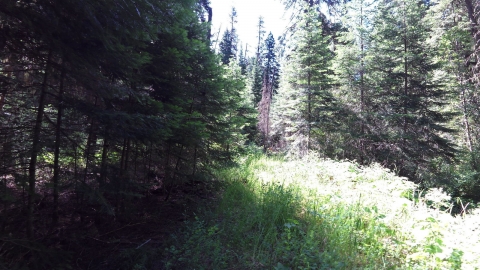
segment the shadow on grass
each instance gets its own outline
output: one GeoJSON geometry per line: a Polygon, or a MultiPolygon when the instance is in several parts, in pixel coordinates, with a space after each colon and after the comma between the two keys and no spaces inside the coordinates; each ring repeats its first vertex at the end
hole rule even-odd
{"type": "Polygon", "coordinates": [[[385,255],[382,240],[395,234],[391,229],[374,219],[379,217],[373,209],[351,206],[336,205],[335,209],[326,207],[329,198],[305,198],[299,186],[289,185],[274,181],[261,183],[256,177],[250,166],[223,171],[219,174],[227,183],[221,197],[218,207],[201,213],[192,221],[187,222],[184,230],[175,236],[175,241],[166,252],[166,269],[302,269],[393,268],[398,259],[389,254],[390,258],[385,255]]]}

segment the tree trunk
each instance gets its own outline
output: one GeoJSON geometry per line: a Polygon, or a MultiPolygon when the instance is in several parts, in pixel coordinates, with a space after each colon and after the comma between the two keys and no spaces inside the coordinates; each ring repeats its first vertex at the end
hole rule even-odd
{"type": "Polygon", "coordinates": [[[263,17],[259,17],[259,21],[257,27],[258,25],[258,41],[257,45],[256,60],[256,64],[258,65],[260,57],[260,48],[261,40],[263,36],[264,31],[263,33],[264,24],[263,17]]]}
{"type": "Polygon", "coordinates": [[[403,122],[403,141],[404,147],[406,144],[407,120],[407,115],[408,111],[407,109],[408,101],[407,103],[408,91],[408,64],[407,51],[408,53],[407,44],[407,33],[406,14],[406,5],[405,1],[403,1],[404,7],[404,22],[403,20],[404,26],[404,55],[405,53],[404,60],[404,96],[403,111],[404,117],[403,122]]]}
{"type": "MultiPolygon", "coordinates": [[[[87,142],[86,144],[84,156],[85,156],[85,167],[83,181],[85,184],[87,176],[88,172],[89,164],[95,157],[95,147],[97,140],[97,125],[95,122],[94,118],[92,116],[90,123],[90,128],[88,134],[87,142]]],[[[97,105],[98,98],[96,97],[95,97],[94,106],[98,106],[97,105]]]]}
{"type": "MultiPolygon", "coordinates": [[[[7,221],[9,217],[8,214],[8,207],[9,205],[8,200],[3,200],[3,211],[1,227],[0,232],[3,233],[5,232],[7,224],[7,221]]],[[[7,181],[6,177],[3,177],[2,186],[3,192],[2,190],[3,196],[6,196],[7,194],[8,189],[7,188],[7,181]]]]}
{"type": "Polygon", "coordinates": [[[307,142],[306,153],[308,154],[310,149],[310,145],[311,127],[311,104],[312,100],[311,89],[311,74],[309,71],[307,79],[307,142]]]}
{"type": "Polygon", "coordinates": [[[462,87],[462,108],[464,121],[467,144],[469,151],[471,152],[473,151],[471,134],[470,129],[470,125],[469,123],[467,109],[466,110],[467,103],[465,95],[465,88],[462,87]]]}
{"type": "Polygon", "coordinates": [[[129,160],[129,156],[131,148],[131,143],[130,139],[127,139],[126,142],[125,156],[124,163],[124,172],[127,173],[128,171],[129,160]]]}
{"type": "Polygon", "coordinates": [[[2,112],[5,102],[6,96],[6,88],[3,93],[2,91],[0,94],[0,112],[2,112]]]}
{"type": "Polygon", "coordinates": [[[106,183],[107,165],[107,157],[109,145],[107,137],[108,135],[106,131],[105,134],[103,145],[101,161],[101,165],[100,182],[100,187],[104,187],[102,186],[106,183]]]}
{"type": "Polygon", "coordinates": [[[37,158],[40,151],[40,136],[45,104],[45,100],[47,89],[47,83],[50,71],[52,52],[49,51],[46,62],[45,67],[45,71],[42,85],[40,89],[39,103],[37,111],[37,114],[32,136],[32,148],[30,161],[29,168],[28,188],[27,211],[27,236],[30,240],[34,238],[34,224],[33,226],[34,218],[34,202],[35,196],[36,174],[37,158]]]}
{"type": "Polygon", "coordinates": [[[262,134],[264,151],[266,151],[269,143],[268,141],[269,135],[269,115],[272,93],[271,95],[272,87],[271,83],[267,80],[267,76],[264,74],[262,92],[262,97],[258,107],[259,111],[259,118],[258,125],[260,133],[262,134]]]}
{"type": "Polygon", "coordinates": [[[472,36],[477,37],[475,40],[478,40],[478,26],[477,15],[475,10],[477,7],[473,4],[472,0],[465,0],[465,5],[467,9],[468,16],[471,24],[471,32],[472,36]]]}
{"type": "MultiPolygon", "coordinates": [[[[468,80],[464,80],[464,78],[462,75],[462,65],[459,63],[457,67],[457,79],[460,85],[461,89],[461,101],[463,118],[465,131],[465,138],[469,151],[472,152],[473,148],[470,129],[470,124],[468,118],[467,104],[466,91],[466,87],[465,85],[468,80]]],[[[459,55],[461,55],[461,47],[458,40],[455,38],[454,47],[454,51],[459,55]]],[[[452,13],[455,14],[455,5],[452,1],[451,5],[452,13]]],[[[457,26],[457,22],[455,16],[453,20],[455,26],[457,26]]],[[[468,62],[468,56],[465,60],[468,62]]],[[[470,18],[473,14],[469,14],[470,18]]],[[[467,67],[468,69],[468,64],[467,67]]]]}
{"type": "Polygon", "coordinates": [[[197,163],[197,147],[195,144],[194,150],[193,165],[192,173],[192,177],[195,176],[197,163]]]}
{"type": "Polygon", "coordinates": [[[170,180],[170,184],[168,189],[167,190],[167,195],[165,199],[167,202],[171,194],[174,184],[175,179],[178,172],[179,167],[181,159],[182,154],[184,149],[184,145],[182,144],[176,161],[174,170],[173,171],[172,176],[170,180]]]}
{"type": "Polygon", "coordinates": [[[120,162],[120,174],[123,175],[125,161],[126,149],[127,139],[125,138],[123,143],[121,155],[120,162]]]}
{"type": "Polygon", "coordinates": [[[58,102],[57,120],[56,127],[55,135],[54,164],[54,173],[52,181],[53,183],[53,207],[52,222],[54,227],[57,224],[59,216],[58,213],[58,204],[59,192],[58,188],[59,180],[59,170],[60,172],[59,163],[60,146],[61,136],[61,131],[63,111],[63,97],[64,89],[65,71],[64,67],[61,72],[61,78],[59,91],[58,102]]]}
{"type": "MultiPolygon", "coordinates": [[[[360,100],[361,130],[361,134],[360,147],[361,151],[360,156],[360,164],[364,164],[364,156],[365,148],[364,144],[365,134],[365,104],[364,81],[364,73],[365,69],[364,52],[364,45],[363,32],[360,35],[360,100]]],[[[363,27],[363,0],[360,6],[360,26],[363,27]]]]}

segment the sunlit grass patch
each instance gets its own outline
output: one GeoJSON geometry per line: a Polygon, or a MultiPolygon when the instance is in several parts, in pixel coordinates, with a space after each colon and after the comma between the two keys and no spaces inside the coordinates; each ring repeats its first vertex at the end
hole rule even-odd
{"type": "Polygon", "coordinates": [[[189,224],[182,237],[172,249],[176,254],[170,258],[170,265],[208,269],[473,269],[479,266],[480,248],[478,230],[480,222],[477,215],[468,215],[461,217],[453,217],[446,211],[436,209],[431,206],[443,209],[448,205],[445,194],[437,190],[419,198],[417,187],[411,182],[399,177],[377,165],[362,167],[348,161],[323,160],[313,156],[300,160],[287,160],[262,156],[243,157],[239,166],[218,171],[216,177],[226,183],[217,207],[205,213],[200,213],[196,220],[189,224]],[[472,234],[466,237],[462,230],[471,230],[472,234]],[[206,248],[198,248],[195,243],[201,243],[206,248]]]}

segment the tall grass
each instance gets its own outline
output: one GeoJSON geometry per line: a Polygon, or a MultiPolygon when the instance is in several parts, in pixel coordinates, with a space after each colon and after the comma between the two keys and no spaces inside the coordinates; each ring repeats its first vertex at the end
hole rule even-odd
{"type": "Polygon", "coordinates": [[[343,161],[322,160],[312,156],[302,160],[287,160],[256,155],[242,158],[239,166],[217,171],[216,178],[225,184],[216,208],[198,213],[194,220],[188,222],[166,253],[166,267],[172,269],[397,269],[480,269],[480,248],[478,232],[467,237],[460,230],[480,228],[479,214],[455,217],[427,206],[427,200],[415,197],[416,186],[378,166],[363,168],[351,162],[343,161]]]}

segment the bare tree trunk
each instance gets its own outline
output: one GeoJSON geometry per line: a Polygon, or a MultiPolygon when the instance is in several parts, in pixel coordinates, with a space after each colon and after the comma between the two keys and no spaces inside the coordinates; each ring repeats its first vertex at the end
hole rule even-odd
{"type": "Polygon", "coordinates": [[[256,56],[256,64],[258,65],[260,57],[260,50],[261,46],[260,46],[262,38],[263,38],[264,30],[264,21],[262,16],[260,16],[259,19],[257,27],[258,27],[258,33],[257,31],[258,37],[257,49],[256,56]]]}
{"type": "Polygon", "coordinates": [[[45,66],[45,71],[42,85],[40,91],[39,102],[35,124],[33,131],[32,142],[32,149],[29,167],[29,176],[28,181],[29,185],[28,189],[27,210],[27,237],[32,240],[34,236],[34,224],[33,226],[34,218],[34,202],[35,196],[36,174],[37,158],[40,151],[40,136],[45,104],[45,100],[47,89],[47,83],[50,72],[51,60],[52,54],[51,49],[48,54],[45,66]]]}
{"type": "Polygon", "coordinates": [[[404,22],[403,20],[404,28],[404,55],[405,53],[404,60],[404,100],[403,109],[404,117],[403,122],[404,120],[403,127],[403,141],[404,147],[406,143],[407,121],[407,112],[408,114],[407,108],[408,102],[407,104],[408,88],[408,66],[407,51],[408,53],[407,44],[407,34],[406,13],[406,6],[405,0],[403,1],[404,7],[404,22]]]}
{"type": "Polygon", "coordinates": [[[216,37],[216,39],[214,43],[215,44],[214,49],[215,52],[217,50],[217,46],[219,42],[218,41],[220,37],[221,27],[219,27],[216,37]]]}
{"type": "Polygon", "coordinates": [[[133,164],[134,162],[133,174],[136,180],[138,178],[137,175],[137,169],[138,153],[139,149],[137,148],[139,148],[138,143],[135,143],[133,147],[134,149],[134,155],[133,164]]]}
{"type": "Polygon", "coordinates": [[[130,140],[128,139],[124,139],[120,164],[120,175],[119,179],[118,188],[117,186],[119,193],[116,195],[117,199],[117,209],[120,209],[121,212],[124,213],[125,207],[125,195],[123,195],[126,190],[125,183],[126,180],[128,176],[128,164],[130,145],[130,140]]]}
{"type": "MultiPolygon", "coordinates": [[[[3,211],[1,227],[0,232],[3,233],[5,232],[7,224],[7,221],[9,217],[8,214],[8,207],[9,205],[8,200],[4,200],[3,207],[3,211]]],[[[2,180],[2,187],[3,191],[2,192],[5,197],[7,194],[8,189],[7,188],[7,180],[5,175],[2,180]]]]}
{"type": "MultiPolygon", "coordinates": [[[[90,128],[88,134],[87,142],[86,144],[84,156],[85,156],[85,165],[83,181],[85,184],[87,176],[89,164],[91,160],[95,158],[95,147],[97,140],[97,125],[95,122],[94,118],[92,116],[90,123],[90,128]]],[[[98,98],[96,97],[95,97],[94,106],[98,106],[97,105],[98,98]]]]}
{"type": "MultiPolygon", "coordinates": [[[[154,143],[150,142],[150,146],[148,148],[145,144],[146,151],[145,152],[145,157],[148,158],[147,167],[148,169],[146,174],[145,175],[145,183],[147,183],[149,175],[151,171],[152,164],[152,160],[153,144],[154,143]]],[[[147,193],[148,195],[148,192],[147,193]]]]}
{"type": "Polygon", "coordinates": [[[312,115],[311,108],[312,99],[311,88],[311,74],[309,71],[307,79],[307,141],[306,154],[308,154],[310,149],[310,145],[311,127],[311,113],[312,115]]]}
{"type": "Polygon", "coordinates": [[[52,223],[54,227],[57,224],[59,216],[58,213],[58,206],[59,192],[58,188],[59,180],[59,170],[60,172],[59,163],[60,146],[61,136],[61,131],[63,112],[63,96],[64,90],[65,70],[66,69],[62,68],[58,100],[58,104],[57,119],[55,135],[54,164],[54,173],[52,181],[53,183],[53,206],[52,223]]]}
{"type": "Polygon", "coordinates": [[[125,157],[126,153],[126,149],[127,139],[125,138],[123,142],[122,150],[121,154],[120,163],[120,174],[123,174],[124,169],[125,157]]]}
{"type": "Polygon", "coordinates": [[[192,176],[195,176],[197,163],[197,147],[195,144],[194,151],[193,163],[192,176]]]}
{"type": "MultiPolygon", "coordinates": [[[[361,151],[360,156],[360,164],[364,164],[365,142],[364,143],[365,137],[365,97],[364,74],[365,70],[364,51],[364,45],[363,32],[360,35],[360,72],[360,101],[361,129],[361,134],[360,147],[361,151]]],[[[360,26],[363,27],[363,0],[360,6],[360,26]]]]}
{"type": "MultiPolygon", "coordinates": [[[[78,178],[79,180],[78,171],[78,159],[77,154],[78,148],[77,150],[77,145],[75,145],[74,150],[74,176],[75,182],[74,180],[75,186],[75,190],[77,190],[78,186],[78,178]]],[[[79,197],[77,192],[75,192],[76,194],[76,199],[77,205],[79,201],[79,197]]]]}
{"type": "Polygon", "coordinates": [[[0,112],[2,111],[5,103],[6,95],[7,93],[5,89],[4,91],[0,93],[0,112]]]}
{"type": "Polygon", "coordinates": [[[166,192],[168,192],[167,187],[167,182],[171,176],[170,175],[170,157],[171,145],[166,142],[164,143],[167,144],[166,149],[164,164],[164,174],[163,187],[166,192]]]}
{"type": "Polygon", "coordinates": [[[109,133],[105,132],[105,137],[104,137],[102,153],[101,162],[100,184],[101,188],[106,182],[107,174],[107,157],[109,145],[109,143],[107,138],[109,133]]]}
{"type": "Polygon", "coordinates": [[[466,110],[467,103],[465,95],[465,89],[466,88],[462,87],[462,108],[464,121],[466,138],[467,140],[467,145],[470,152],[472,152],[473,151],[472,140],[470,129],[470,125],[469,123],[467,109],[466,110]]]}
{"type": "Polygon", "coordinates": [[[267,77],[265,74],[263,81],[262,94],[262,98],[258,106],[259,110],[259,117],[258,126],[263,138],[263,142],[264,151],[266,151],[268,147],[269,141],[268,143],[269,137],[269,114],[271,102],[272,94],[272,87],[271,83],[267,81],[267,77]]]}
{"type": "Polygon", "coordinates": [[[129,156],[131,148],[131,143],[130,139],[127,139],[126,142],[125,154],[124,165],[124,170],[126,174],[128,171],[129,160],[129,156]]]}
{"type": "MultiPolygon", "coordinates": [[[[170,180],[170,184],[168,189],[167,190],[167,195],[165,199],[167,202],[171,194],[176,176],[177,175],[181,159],[182,154],[184,149],[184,145],[182,144],[176,161],[174,170],[173,171],[172,176],[170,180]]],[[[170,147],[169,148],[170,150],[170,147]]]]}

